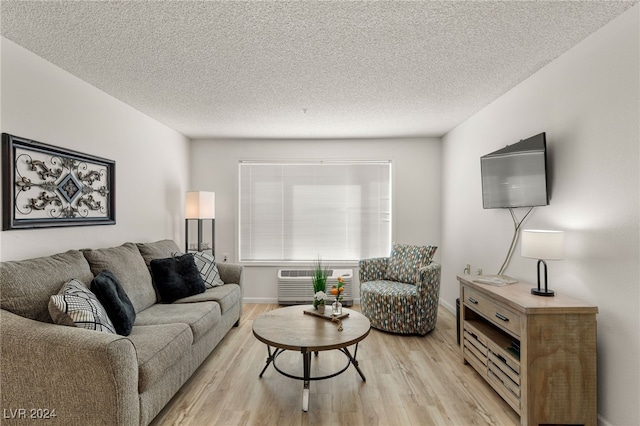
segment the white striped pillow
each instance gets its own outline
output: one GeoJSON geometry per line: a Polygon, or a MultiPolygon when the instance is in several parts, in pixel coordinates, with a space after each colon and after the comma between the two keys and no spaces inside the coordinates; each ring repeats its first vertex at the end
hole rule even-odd
{"type": "Polygon", "coordinates": [[[116,334],[115,329],[104,308],[98,300],[96,296],[77,279],[72,279],[63,286],[59,294],[51,296],[48,307],[52,320],[57,324],[77,327],[116,334]]]}

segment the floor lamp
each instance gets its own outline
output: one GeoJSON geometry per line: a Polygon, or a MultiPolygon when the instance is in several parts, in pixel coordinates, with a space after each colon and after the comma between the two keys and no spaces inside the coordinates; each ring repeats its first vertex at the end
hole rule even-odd
{"type": "Polygon", "coordinates": [[[211,247],[212,255],[216,256],[214,252],[215,240],[215,193],[211,192],[195,191],[190,191],[186,193],[185,206],[185,230],[186,252],[193,251],[202,251],[210,248],[204,246],[203,241],[203,220],[211,220],[211,247]],[[197,220],[198,226],[198,238],[197,249],[191,249],[189,246],[189,220],[197,220]]]}
{"type": "Polygon", "coordinates": [[[545,260],[562,260],[564,248],[564,232],[560,231],[538,230],[522,230],[522,238],[521,255],[524,257],[538,259],[537,272],[538,283],[536,288],[531,289],[532,294],[540,296],[554,296],[555,292],[548,289],[547,272],[547,265],[545,260]],[[540,267],[543,266],[544,280],[544,288],[541,288],[541,274],[540,267]]]}

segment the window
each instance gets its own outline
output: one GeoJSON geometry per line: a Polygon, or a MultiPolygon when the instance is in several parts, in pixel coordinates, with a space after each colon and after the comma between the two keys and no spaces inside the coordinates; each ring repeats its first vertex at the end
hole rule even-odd
{"type": "Polygon", "coordinates": [[[320,256],[323,261],[345,261],[388,255],[390,251],[391,223],[391,162],[255,162],[241,161],[239,167],[240,262],[285,261],[314,261],[320,256]]]}

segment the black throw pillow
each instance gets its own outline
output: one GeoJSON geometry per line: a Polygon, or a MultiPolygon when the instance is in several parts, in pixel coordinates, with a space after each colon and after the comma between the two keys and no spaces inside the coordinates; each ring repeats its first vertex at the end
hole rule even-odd
{"type": "Polygon", "coordinates": [[[164,259],[154,259],[150,263],[154,283],[159,294],[162,303],[172,303],[177,300],[182,298],[205,292],[205,285],[199,270],[196,265],[193,254],[186,254],[164,259]]]}
{"type": "Polygon", "coordinates": [[[131,332],[136,316],[134,308],[129,298],[115,276],[111,271],[105,269],[91,281],[91,289],[103,306],[113,324],[117,334],[125,336],[128,336],[131,332]]]}

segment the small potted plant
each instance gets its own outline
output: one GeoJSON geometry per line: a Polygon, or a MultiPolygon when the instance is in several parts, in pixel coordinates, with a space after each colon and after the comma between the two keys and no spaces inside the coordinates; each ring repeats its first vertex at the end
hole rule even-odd
{"type": "Polygon", "coordinates": [[[312,280],[314,295],[313,306],[317,309],[320,304],[324,307],[326,299],[326,294],[324,293],[326,289],[326,281],[329,274],[329,269],[323,266],[320,258],[319,257],[315,265],[314,274],[312,280]],[[321,292],[325,297],[321,304],[319,299],[316,296],[321,292]]]}
{"type": "Polygon", "coordinates": [[[314,298],[314,306],[318,311],[320,314],[324,314],[326,301],[327,297],[326,293],[323,291],[319,291],[315,293],[314,298]]]}

